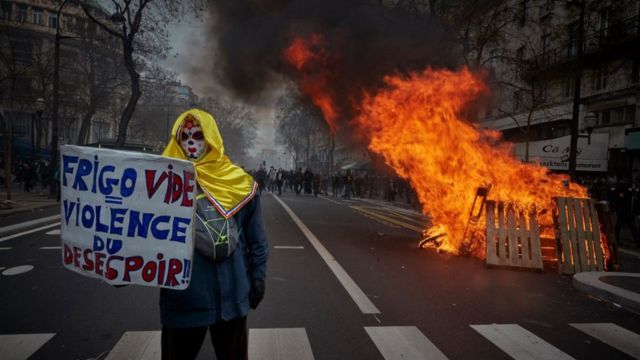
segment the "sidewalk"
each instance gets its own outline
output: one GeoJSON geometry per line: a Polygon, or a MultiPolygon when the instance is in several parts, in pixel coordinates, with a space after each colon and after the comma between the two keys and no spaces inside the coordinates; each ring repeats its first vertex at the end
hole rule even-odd
{"type": "Polygon", "coordinates": [[[12,196],[12,201],[7,201],[7,195],[5,187],[0,189],[0,219],[9,215],[25,212],[33,211],[39,209],[51,207],[60,205],[55,198],[49,198],[48,189],[42,190],[39,186],[30,192],[26,192],[21,189],[17,189],[15,185],[13,185],[11,194],[12,196]]]}

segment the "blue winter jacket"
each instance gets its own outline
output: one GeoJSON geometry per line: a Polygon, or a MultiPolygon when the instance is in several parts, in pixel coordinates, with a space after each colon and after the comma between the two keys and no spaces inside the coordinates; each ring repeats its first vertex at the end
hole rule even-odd
{"type": "Polygon", "coordinates": [[[192,273],[189,287],[185,290],[161,289],[160,294],[161,324],[166,327],[179,328],[207,326],[220,321],[225,321],[246,316],[250,309],[249,298],[251,279],[264,280],[266,276],[266,266],[268,251],[268,245],[263,223],[259,195],[255,195],[253,199],[242,208],[234,217],[239,229],[239,240],[232,257],[214,262],[196,250],[194,252],[192,273]]]}

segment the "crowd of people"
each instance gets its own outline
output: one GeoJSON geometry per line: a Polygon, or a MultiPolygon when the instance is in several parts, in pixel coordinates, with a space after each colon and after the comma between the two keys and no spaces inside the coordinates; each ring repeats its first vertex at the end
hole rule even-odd
{"type": "Polygon", "coordinates": [[[412,205],[418,205],[416,196],[408,182],[397,177],[389,176],[374,175],[364,172],[354,174],[350,170],[334,172],[330,177],[317,172],[313,172],[310,168],[293,170],[276,169],[273,165],[268,170],[265,166],[261,166],[252,173],[259,185],[261,194],[264,190],[279,194],[289,191],[298,195],[312,196],[325,195],[348,200],[354,197],[361,198],[371,198],[384,199],[391,202],[404,201],[412,205]]]}
{"type": "Polygon", "coordinates": [[[628,237],[621,237],[621,233],[624,228],[628,229],[631,236],[630,240],[638,246],[640,246],[640,177],[633,182],[626,178],[618,179],[614,176],[588,179],[583,179],[578,181],[588,189],[590,197],[598,201],[606,201],[610,210],[615,216],[615,237],[619,243],[623,243],[629,240],[628,237]]]}
{"type": "Polygon", "coordinates": [[[33,160],[24,160],[18,159],[13,162],[10,176],[5,175],[5,165],[3,161],[0,161],[0,186],[4,189],[7,179],[11,179],[15,188],[19,188],[27,192],[37,191],[39,186],[43,190],[47,189],[50,184],[53,174],[49,161],[43,159],[33,160]]]}

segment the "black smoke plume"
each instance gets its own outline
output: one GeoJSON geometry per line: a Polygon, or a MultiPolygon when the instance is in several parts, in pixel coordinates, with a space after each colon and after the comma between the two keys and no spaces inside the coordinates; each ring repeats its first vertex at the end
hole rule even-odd
{"type": "Polygon", "coordinates": [[[339,102],[342,94],[345,104],[366,89],[370,91],[379,85],[383,76],[423,69],[427,66],[442,67],[452,66],[452,43],[441,27],[428,15],[429,11],[413,5],[420,1],[390,0],[210,0],[211,19],[210,24],[211,41],[215,41],[215,53],[206,61],[213,61],[214,73],[219,83],[235,94],[247,99],[256,99],[282,77],[296,76],[283,60],[283,52],[295,37],[318,34],[324,37],[332,60],[330,85],[339,102]]]}

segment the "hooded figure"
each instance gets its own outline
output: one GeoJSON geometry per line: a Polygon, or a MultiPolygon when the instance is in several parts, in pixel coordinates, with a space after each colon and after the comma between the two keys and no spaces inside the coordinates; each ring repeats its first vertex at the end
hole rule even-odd
{"type": "Polygon", "coordinates": [[[189,286],[186,290],[161,289],[160,300],[162,331],[162,359],[196,359],[208,328],[211,333],[211,340],[218,359],[248,359],[246,317],[250,308],[256,308],[264,295],[268,246],[261,215],[260,197],[256,195],[257,183],[244,170],[232,163],[224,153],[224,146],[214,118],[211,114],[199,109],[191,109],[180,115],[174,124],[169,142],[163,153],[164,156],[189,160],[195,163],[198,198],[206,197],[218,213],[227,220],[233,218],[239,230],[236,248],[230,256],[214,261],[196,248],[193,257],[193,268],[189,286]]]}
{"type": "Polygon", "coordinates": [[[226,218],[233,216],[256,194],[257,184],[251,176],[238,166],[232,163],[224,153],[224,145],[215,120],[211,114],[198,109],[191,109],[180,115],[174,124],[169,142],[163,153],[163,156],[189,160],[195,162],[195,166],[197,183],[219,213],[226,218]]]}

